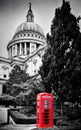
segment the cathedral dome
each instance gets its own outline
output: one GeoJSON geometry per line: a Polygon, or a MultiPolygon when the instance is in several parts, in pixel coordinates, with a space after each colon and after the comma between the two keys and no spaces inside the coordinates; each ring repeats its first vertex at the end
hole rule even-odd
{"type": "Polygon", "coordinates": [[[13,37],[9,42],[7,46],[8,51],[9,55],[9,58],[18,57],[20,56],[25,58],[25,57],[30,55],[31,54],[36,51],[46,43],[45,35],[44,34],[43,30],[39,25],[34,22],[34,17],[33,12],[31,8],[31,3],[29,3],[29,9],[26,16],[27,19],[26,22],[24,22],[18,26],[13,37]]]}
{"type": "Polygon", "coordinates": [[[21,24],[17,27],[15,34],[15,36],[20,33],[22,32],[29,31],[35,32],[40,34],[44,36],[44,33],[41,27],[37,24],[33,22],[25,22],[21,24]]]}
{"type": "Polygon", "coordinates": [[[16,34],[20,34],[26,32],[34,32],[39,34],[43,36],[44,38],[45,36],[43,30],[39,25],[34,22],[34,17],[31,7],[31,3],[30,3],[28,12],[26,18],[27,16],[27,21],[19,25],[16,30],[14,37],[18,35],[16,34]]]}

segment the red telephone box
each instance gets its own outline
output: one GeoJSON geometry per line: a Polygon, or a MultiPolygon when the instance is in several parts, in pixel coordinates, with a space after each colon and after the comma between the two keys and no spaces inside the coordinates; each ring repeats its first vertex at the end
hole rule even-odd
{"type": "Polygon", "coordinates": [[[38,128],[50,128],[54,126],[54,105],[53,101],[54,103],[53,95],[49,93],[41,93],[37,95],[37,103],[36,110],[37,118],[36,123],[38,128]]]}

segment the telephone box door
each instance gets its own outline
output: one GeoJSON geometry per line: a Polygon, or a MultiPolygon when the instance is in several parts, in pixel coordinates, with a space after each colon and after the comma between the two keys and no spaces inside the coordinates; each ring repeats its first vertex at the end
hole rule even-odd
{"type": "Polygon", "coordinates": [[[54,119],[54,107],[53,103],[54,105],[53,95],[48,93],[41,93],[37,95],[37,127],[42,128],[47,128],[55,126],[54,125],[54,121],[53,123],[54,119]]]}

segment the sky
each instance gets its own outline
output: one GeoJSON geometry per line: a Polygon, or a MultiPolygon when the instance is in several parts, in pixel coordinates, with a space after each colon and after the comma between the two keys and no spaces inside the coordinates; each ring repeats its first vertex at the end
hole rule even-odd
{"type": "MultiPolygon", "coordinates": [[[[10,40],[11,40],[18,26],[22,23],[26,21],[26,17],[29,6],[29,2],[33,3],[32,4],[32,9],[34,16],[34,22],[41,26],[41,27],[44,31],[45,35],[49,32],[50,32],[50,29],[52,21],[55,15],[55,9],[59,7],[61,7],[62,3],[62,0],[0,0],[0,56],[8,58],[6,57],[8,57],[7,50],[7,45],[10,40]]],[[[65,1],[70,1],[71,11],[76,17],[79,16],[81,16],[81,0],[67,0],[65,1]]],[[[80,23],[80,28],[81,26],[81,21],[80,23]]]]}

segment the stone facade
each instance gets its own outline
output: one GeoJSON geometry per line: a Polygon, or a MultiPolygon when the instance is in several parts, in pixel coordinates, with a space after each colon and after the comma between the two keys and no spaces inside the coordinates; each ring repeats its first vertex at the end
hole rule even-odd
{"type": "MultiPolygon", "coordinates": [[[[3,80],[8,80],[9,76],[9,74],[11,71],[13,67],[13,66],[17,64],[17,65],[21,66],[21,68],[26,70],[27,73],[29,73],[29,76],[36,76],[34,75],[38,74],[39,67],[42,65],[42,56],[44,53],[46,46],[46,41],[44,33],[42,29],[39,25],[34,22],[34,17],[31,7],[31,3],[29,3],[29,8],[26,18],[27,16],[27,18],[26,22],[23,23],[19,25],[15,32],[14,36],[13,37],[9,42],[7,46],[8,56],[8,58],[2,57],[0,57],[0,79],[3,80]]],[[[0,84],[0,89],[2,90],[1,86],[0,84]]]]}

